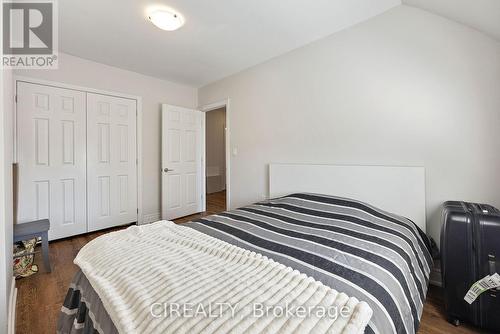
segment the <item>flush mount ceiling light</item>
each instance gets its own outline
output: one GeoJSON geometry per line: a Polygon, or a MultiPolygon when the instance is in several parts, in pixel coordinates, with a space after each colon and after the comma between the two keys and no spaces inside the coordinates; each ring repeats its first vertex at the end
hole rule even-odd
{"type": "Polygon", "coordinates": [[[184,19],[180,14],[175,12],[171,10],[167,10],[161,9],[163,10],[156,10],[152,12],[148,15],[148,18],[154,25],[163,30],[169,31],[173,31],[179,29],[184,23],[184,19]]]}

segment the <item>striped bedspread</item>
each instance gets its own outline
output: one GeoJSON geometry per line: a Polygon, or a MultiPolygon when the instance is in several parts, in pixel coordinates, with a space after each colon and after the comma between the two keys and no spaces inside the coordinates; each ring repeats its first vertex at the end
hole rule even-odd
{"type": "Polygon", "coordinates": [[[98,295],[119,333],[136,334],[157,333],[269,333],[362,334],[373,313],[368,305],[333,289],[310,277],[259,254],[228,243],[169,221],[161,221],[152,224],[130,227],[124,230],[109,233],[93,240],[81,249],[74,261],[80,268],[98,295]],[[264,313],[263,308],[281,310],[288,309],[287,313],[264,313]],[[168,312],[171,306],[176,308],[174,312],[168,312]]]}
{"type": "Polygon", "coordinates": [[[277,199],[269,200],[235,210],[210,216],[185,225],[243,248],[255,251],[308,275],[325,284],[368,303],[374,313],[371,321],[366,329],[366,333],[417,333],[427,290],[432,261],[424,234],[409,220],[357,201],[329,196],[299,193],[277,199]]]}

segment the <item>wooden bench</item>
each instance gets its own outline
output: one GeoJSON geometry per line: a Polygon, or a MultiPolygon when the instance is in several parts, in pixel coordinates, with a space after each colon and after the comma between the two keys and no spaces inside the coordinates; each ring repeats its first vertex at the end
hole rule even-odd
{"type": "Polygon", "coordinates": [[[31,239],[40,237],[42,242],[42,254],[44,265],[48,273],[52,271],[51,270],[49,259],[48,231],[50,228],[50,223],[48,219],[43,219],[41,220],[19,224],[19,223],[14,225],[14,242],[23,241],[31,239]]]}

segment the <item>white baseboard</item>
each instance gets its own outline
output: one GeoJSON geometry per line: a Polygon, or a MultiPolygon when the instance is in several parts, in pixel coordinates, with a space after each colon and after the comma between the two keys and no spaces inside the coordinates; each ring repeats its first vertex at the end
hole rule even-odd
{"type": "Polygon", "coordinates": [[[440,262],[439,260],[435,260],[434,267],[431,272],[430,274],[429,281],[430,284],[435,286],[442,287],[442,279],[440,262]]]}
{"type": "Polygon", "coordinates": [[[152,214],[148,214],[143,216],[143,224],[146,224],[155,222],[161,220],[161,214],[159,213],[154,213],[152,214]]]}
{"type": "Polygon", "coordinates": [[[15,334],[16,309],[17,299],[17,291],[15,277],[13,277],[12,280],[10,293],[9,300],[8,323],[8,334],[15,334]]]}

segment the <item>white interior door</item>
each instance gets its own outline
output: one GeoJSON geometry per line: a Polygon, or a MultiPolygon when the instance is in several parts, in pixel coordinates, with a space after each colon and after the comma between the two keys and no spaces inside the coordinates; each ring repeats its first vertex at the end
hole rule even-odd
{"type": "Polygon", "coordinates": [[[86,151],[85,147],[86,127],[85,92],[23,82],[17,82],[17,150],[19,169],[19,197],[18,220],[21,223],[49,217],[51,225],[48,238],[56,239],[87,232],[86,213],[86,151]]]}
{"type": "Polygon", "coordinates": [[[202,121],[205,115],[201,111],[163,104],[162,111],[162,219],[170,220],[200,212],[203,206],[202,195],[202,121]]]}
{"type": "Polygon", "coordinates": [[[136,100],[97,94],[87,93],[87,185],[88,207],[88,231],[93,231],[114,226],[137,222],[137,158],[136,135],[136,100]]]}

